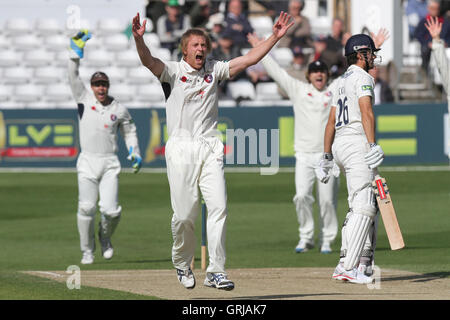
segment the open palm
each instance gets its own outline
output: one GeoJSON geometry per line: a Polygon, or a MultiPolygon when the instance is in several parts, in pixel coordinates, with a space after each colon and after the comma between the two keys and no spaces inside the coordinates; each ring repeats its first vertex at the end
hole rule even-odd
{"type": "Polygon", "coordinates": [[[294,22],[288,22],[291,20],[291,16],[286,13],[282,11],[277,21],[274,25],[272,31],[273,31],[273,35],[278,39],[282,38],[286,33],[289,28],[293,26],[294,22]]]}
{"type": "Polygon", "coordinates": [[[143,36],[145,32],[146,20],[143,21],[142,26],[140,22],[140,16],[138,12],[137,15],[133,18],[132,25],[132,32],[134,37],[141,37],[143,36]]]}
{"type": "Polygon", "coordinates": [[[440,22],[439,21],[437,17],[430,17],[430,19],[425,22],[425,26],[433,39],[439,39],[441,31],[442,31],[442,23],[440,22]]]}

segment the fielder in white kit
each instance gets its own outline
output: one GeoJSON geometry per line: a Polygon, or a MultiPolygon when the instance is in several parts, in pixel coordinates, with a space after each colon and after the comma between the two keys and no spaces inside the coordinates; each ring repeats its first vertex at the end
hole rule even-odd
{"type": "MultiPolygon", "coordinates": [[[[448,126],[450,129],[450,68],[448,60],[446,53],[446,49],[444,41],[440,38],[440,34],[442,30],[442,24],[437,17],[430,17],[430,18],[425,25],[430,34],[432,38],[432,56],[435,61],[441,77],[444,90],[447,94],[448,110],[449,117],[448,118],[448,126]]],[[[448,155],[450,161],[450,151],[448,155]]]]}
{"type": "Polygon", "coordinates": [[[101,216],[98,235],[101,246],[102,256],[106,259],[111,259],[114,252],[111,241],[111,237],[119,223],[122,209],[118,202],[118,195],[119,175],[121,167],[117,154],[118,149],[117,140],[119,130],[126,143],[134,172],[138,171],[141,166],[141,158],[135,124],[127,109],[108,95],[109,81],[107,75],[102,72],[95,72],[91,78],[91,85],[92,93],[86,89],[79,75],[79,63],[84,54],[84,47],[86,42],[92,35],[86,30],[82,30],[76,36],[71,38],[69,54],[70,58],[68,68],[70,85],[75,100],[78,105],[80,145],[81,150],[77,162],[79,196],[77,218],[77,223],[80,239],[80,246],[83,254],[81,264],[90,264],[94,263],[95,237],[95,217],[98,197],[100,198],[99,205],[101,216]]]}
{"type": "MultiPolygon", "coordinates": [[[[294,147],[296,160],[295,173],[295,183],[296,193],[293,200],[296,210],[299,227],[299,241],[295,249],[296,253],[305,252],[314,247],[313,187],[317,179],[315,170],[323,154],[324,132],[330,110],[333,88],[336,82],[328,86],[328,67],[321,61],[315,61],[309,64],[306,76],[308,83],[297,79],[289,75],[271,56],[267,55],[261,61],[269,75],[287,94],[293,104],[294,116],[294,132],[295,136],[294,147]]],[[[332,253],[331,244],[334,240],[338,231],[338,223],[336,213],[339,170],[336,166],[334,174],[330,175],[328,183],[317,183],[317,193],[321,222],[320,249],[321,253],[332,253]]],[[[253,34],[250,41],[253,47],[261,41],[253,34]]]]}
{"type": "Polygon", "coordinates": [[[195,278],[190,266],[196,245],[194,230],[194,223],[199,211],[198,205],[201,192],[208,210],[207,231],[209,259],[204,285],[220,289],[229,290],[234,289],[234,283],[228,279],[225,270],[225,235],[227,211],[226,200],[226,188],[223,165],[224,147],[218,136],[217,128],[218,116],[218,83],[222,80],[227,80],[262,59],[294,23],[289,23],[290,16],[282,12],[278,20],[274,25],[272,35],[265,41],[245,55],[226,62],[206,59],[212,47],[208,36],[202,29],[190,29],[183,35],[181,42],[182,60],[178,62],[164,62],[152,56],[143,39],[146,21],[141,25],[138,13],[133,20],[133,34],[141,61],[161,82],[169,85],[171,91],[166,103],[166,110],[169,139],[166,144],[166,157],[167,169],[173,213],[171,226],[173,238],[172,258],[179,282],[186,288],[191,289],[195,287],[195,278]]]}
{"type": "Polygon", "coordinates": [[[376,236],[377,208],[371,184],[374,176],[374,171],[382,162],[384,158],[383,150],[375,141],[375,121],[373,112],[374,78],[367,72],[374,67],[375,52],[379,50],[370,36],[363,34],[358,34],[350,37],[345,46],[345,55],[349,66],[346,72],[338,80],[335,92],[333,96],[332,108],[325,131],[324,148],[324,155],[319,165],[323,177],[328,177],[335,161],[345,173],[347,182],[349,210],[342,228],[342,243],[340,260],[333,274],[333,279],[363,284],[373,282],[370,276],[373,260],[373,252],[375,248],[376,236]],[[367,258],[363,259],[366,251],[367,258]]]}

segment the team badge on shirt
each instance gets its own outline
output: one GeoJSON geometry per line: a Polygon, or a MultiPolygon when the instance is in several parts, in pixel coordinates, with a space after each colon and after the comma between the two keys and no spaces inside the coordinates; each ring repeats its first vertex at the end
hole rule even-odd
{"type": "Polygon", "coordinates": [[[110,118],[112,121],[116,121],[117,120],[117,116],[115,114],[111,114],[110,118]]]}
{"type": "Polygon", "coordinates": [[[213,76],[210,74],[208,74],[204,76],[204,80],[208,83],[211,83],[213,79],[213,76]]]}
{"type": "Polygon", "coordinates": [[[179,80],[184,83],[190,83],[193,81],[191,80],[185,76],[182,76],[179,80]]]}

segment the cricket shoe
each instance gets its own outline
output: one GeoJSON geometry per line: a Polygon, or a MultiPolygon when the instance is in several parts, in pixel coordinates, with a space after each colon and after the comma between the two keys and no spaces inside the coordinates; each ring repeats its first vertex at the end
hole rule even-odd
{"type": "Polygon", "coordinates": [[[98,236],[99,234],[99,241],[101,245],[101,250],[103,258],[107,260],[111,259],[113,257],[114,251],[112,244],[110,240],[111,239],[102,238],[102,235],[100,231],[99,230],[98,236]]]}
{"type": "Polygon", "coordinates": [[[330,254],[332,251],[330,244],[331,243],[325,242],[321,245],[320,253],[321,252],[323,254],[330,254]]]}
{"type": "Polygon", "coordinates": [[[359,272],[357,268],[353,268],[352,270],[346,270],[339,264],[338,264],[332,276],[332,279],[358,284],[370,284],[374,282],[373,278],[369,277],[364,274],[360,272],[359,272]]]}
{"type": "Polygon", "coordinates": [[[300,240],[298,244],[295,249],[295,252],[298,253],[302,253],[306,252],[310,249],[314,248],[314,244],[312,243],[310,243],[304,240],[300,240]]]}
{"type": "Polygon", "coordinates": [[[185,288],[189,289],[193,289],[195,287],[195,283],[196,284],[194,275],[191,269],[190,268],[187,270],[176,269],[177,275],[177,277],[179,281],[185,288]]]}
{"type": "Polygon", "coordinates": [[[87,264],[93,264],[94,260],[94,256],[92,252],[93,251],[84,251],[82,256],[81,263],[82,264],[86,265],[87,264]]]}
{"type": "Polygon", "coordinates": [[[230,280],[228,279],[226,274],[224,273],[207,273],[205,278],[204,285],[210,287],[229,291],[234,289],[234,283],[230,280]]]}

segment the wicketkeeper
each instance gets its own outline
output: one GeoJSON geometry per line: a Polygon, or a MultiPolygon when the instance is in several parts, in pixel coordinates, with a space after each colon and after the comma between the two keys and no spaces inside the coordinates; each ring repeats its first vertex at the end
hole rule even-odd
{"type": "Polygon", "coordinates": [[[114,253],[111,238],[119,222],[122,209],[118,202],[118,177],[122,167],[117,156],[117,134],[119,129],[129,151],[129,155],[135,174],[139,171],[142,162],[135,125],[132,118],[127,109],[108,94],[110,84],[108,76],[104,73],[99,71],[93,74],[90,82],[92,92],[87,90],[79,76],[79,63],[84,54],[84,48],[87,40],[91,39],[91,33],[86,30],[81,30],[78,34],[70,39],[69,60],[68,66],[70,86],[78,107],[80,144],[81,151],[77,161],[77,165],[79,196],[77,218],[77,222],[80,239],[80,246],[83,254],[81,264],[92,264],[94,260],[95,240],[95,218],[98,196],[101,215],[98,233],[102,254],[105,259],[111,259],[114,253]]]}

